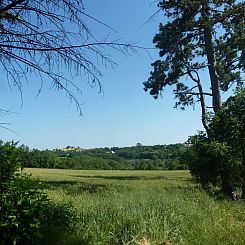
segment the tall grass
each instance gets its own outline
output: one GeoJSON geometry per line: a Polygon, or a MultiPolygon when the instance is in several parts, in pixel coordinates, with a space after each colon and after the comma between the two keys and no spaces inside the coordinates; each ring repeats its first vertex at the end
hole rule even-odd
{"type": "Polygon", "coordinates": [[[45,184],[45,190],[51,199],[57,202],[71,202],[77,209],[76,231],[71,238],[67,238],[67,244],[182,244],[245,244],[245,204],[241,201],[236,202],[225,200],[218,200],[210,197],[196,184],[192,181],[187,171],[95,171],[29,169],[25,171],[32,173],[33,177],[38,178],[45,184]]]}

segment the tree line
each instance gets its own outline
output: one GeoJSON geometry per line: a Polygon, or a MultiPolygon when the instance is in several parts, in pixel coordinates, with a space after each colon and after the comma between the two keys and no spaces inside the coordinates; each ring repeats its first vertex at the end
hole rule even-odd
{"type": "Polygon", "coordinates": [[[132,169],[139,170],[182,169],[187,169],[187,165],[182,162],[183,155],[187,146],[184,144],[158,145],[152,146],[144,146],[138,143],[137,146],[127,147],[114,147],[110,148],[106,147],[102,148],[88,149],[87,150],[78,148],[79,150],[71,147],[67,147],[68,151],[63,149],[45,150],[31,149],[24,145],[18,147],[19,154],[23,167],[50,168],[73,169],[95,169],[128,170],[132,169]]]}

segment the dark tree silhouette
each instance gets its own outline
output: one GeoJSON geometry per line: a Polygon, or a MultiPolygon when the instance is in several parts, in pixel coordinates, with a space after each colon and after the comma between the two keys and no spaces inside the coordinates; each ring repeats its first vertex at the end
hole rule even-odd
{"type": "Polygon", "coordinates": [[[222,106],[221,91],[228,91],[233,84],[241,85],[244,81],[245,61],[245,5],[244,1],[227,0],[213,0],[209,1],[205,0],[167,0],[158,2],[159,9],[163,11],[168,20],[166,24],[160,24],[159,34],[156,34],[153,41],[160,50],[159,54],[162,59],[156,61],[152,64],[153,70],[149,79],[144,84],[145,90],[150,92],[156,99],[166,86],[174,86],[173,91],[177,99],[176,106],[183,109],[187,106],[195,103],[200,102],[202,114],[202,123],[208,133],[207,112],[210,108],[216,114],[222,106]],[[200,73],[206,70],[209,77],[201,77],[200,73]],[[207,105],[209,101],[212,101],[211,105],[207,105]],[[209,96],[211,100],[206,99],[209,96]]]}
{"type": "Polygon", "coordinates": [[[130,43],[121,43],[117,40],[110,40],[104,37],[99,39],[93,35],[87,24],[90,21],[94,21],[109,28],[111,28],[87,13],[82,0],[46,0],[42,1],[34,0],[0,0],[0,65],[3,72],[2,77],[2,82],[7,81],[10,87],[16,86],[20,92],[24,80],[30,80],[30,77],[33,73],[41,79],[40,91],[44,82],[51,81],[51,87],[64,91],[67,95],[76,105],[79,112],[82,113],[78,99],[79,94],[82,93],[80,81],[83,79],[92,86],[97,86],[101,89],[100,79],[101,73],[99,68],[99,64],[114,66],[115,64],[113,60],[104,54],[105,48],[109,48],[123,53],[134,52],[136,47],[130,43]],[[66,76],[68,71],[72,78],[66,76]]]}

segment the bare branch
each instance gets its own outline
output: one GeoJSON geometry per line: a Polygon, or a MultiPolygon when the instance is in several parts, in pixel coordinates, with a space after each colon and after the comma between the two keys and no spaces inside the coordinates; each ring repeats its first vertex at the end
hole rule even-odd
{"type": "Polygon", "coordinates": [[[191,79],[197,83],[197,86],[199,91],[198,95],[199,97],[200,103],[202,114],[202,123],[208,135],[209,133],[209,128],[207,122],[207,108],[205,102],[205,95],[208,95],[212,97],[212,94],[208,93],[204,93],[203,90],[201,82],[199,75],[197,71],[191,71],[190,69],[187,70],[189,77],[190,75],[191,79]],[[194,72],[196,75],[196,77],[193,76],[192,72],[194,72]]]}
{"type": "Polygon", "coordinates": [[[27,0],[17,0],[15,1],[14,1],[2,8],[0,8],[0,14],[1,14],[10,10],[15,7],[15,6],[24,2],[25,1],[27,0]]]}
{"type": "Polygon", "coordinates": [[[136,50],[145,50],[147,53],[150,48],[142,47],[133,43],[124,43],[119,40],[109,40],[108,35],[104,39],[95,37],[87,25],[85,19],[89,19],[115,32],[115,30],[86,12],[82,1],[72,0],[47,0],[43,1],[35,0],[12,0],[10,4],[6,1],[1,1],[0,6],[0,65],[2,69],[10,88],[16,86],[21,93],[22,84],[24,79],[28,81],[33,73],[40,77],[41,85],[37,95],[40,93],[43,83],[49,81],[51,84],[51,88],[63,90],[69,99],[74,102],[81,115],[81,109],[78,96],[82,94],[82,90],[80,82],[81,77],[85,78],[88,84],[93,87],[97,86],[101,92],[102,88],[100,81],[102,74],[99,67],[101,65],[114,67],[117,64],[109,57],[105,53],[106,48],[128,55],[136,52],[136,50]],[[8,13],[7,17],[2,17],[1,13],[8,13]],[[75,80],[79,77],[79,81],[75,80]]]}

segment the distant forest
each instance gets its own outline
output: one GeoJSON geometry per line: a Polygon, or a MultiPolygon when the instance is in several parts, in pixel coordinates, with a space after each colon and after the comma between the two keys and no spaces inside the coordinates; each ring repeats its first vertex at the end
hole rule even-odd
{"type": "Polygon", "coordinates": [[[185,158],[185,153],[188,146],[184,144],[158,145],[150,146],[144,146],[138,143],[136,146],[128,147],[121,147],[86,149],[77,148],[70,146],[65,147],[64,149],[44,150],[40,150],[34,149],[30,150],[27,146],[21,145],[18,149],[21,163],[23,167],[44,168],[75,169],[79,169],[92,170],[96,169],[107,170],[128,170],[132,169],[137,170],[180,170],[188,168],[185,158]]]}

